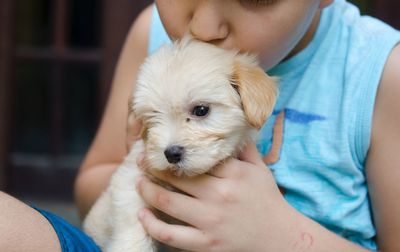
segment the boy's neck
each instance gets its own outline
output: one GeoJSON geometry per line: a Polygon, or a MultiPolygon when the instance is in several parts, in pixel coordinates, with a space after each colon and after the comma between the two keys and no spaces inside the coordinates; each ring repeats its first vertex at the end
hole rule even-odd
{"type": "Polygon", "coordinates": [[[291,52],[286,56],[284,60],[290,58],[298,53],[304,49],[311,41],[312,40],[317,29],[319,24],[321,14],[321,10],[318,10],[312,21],[310,26],[307,31],[303,37],[291,52]]]}

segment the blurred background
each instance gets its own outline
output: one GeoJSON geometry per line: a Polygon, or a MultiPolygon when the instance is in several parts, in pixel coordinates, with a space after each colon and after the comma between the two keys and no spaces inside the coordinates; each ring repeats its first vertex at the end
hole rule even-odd
{"type": "MultiPolygon", "coordinates": [[[[80,225],[73,202],[73,182],[81,161],[93,138],[107,98],[115,65],[123,42],[129,28],[138,13],[153,1],[147,0],[0,0],[0,189],[30,204],[55,212],[74,224],[80,225]]],[[[377,17],[400,29],[400,2],[396,0],[354,0],[363,13],[377,17]]]]}

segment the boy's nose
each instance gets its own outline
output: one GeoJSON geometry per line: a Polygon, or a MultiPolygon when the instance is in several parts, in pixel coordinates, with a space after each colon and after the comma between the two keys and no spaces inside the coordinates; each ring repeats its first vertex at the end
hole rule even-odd
{"type": "Polygon", "coordinates": [[[219,43],[227,37],[229,33],[229,26],[226,21],[223,15],[223,10],[222,1],[199,1],[197,5],[194,10],[192,18],[189,24],[190,33],[197,39],[207,42],[214,42],[219,43]]]}
{"type": "Polygon", "coordinates": [[[184,153],[184,147],[176,145],[171,145],[173,146],[169,146],[164,152],[164,154],[170,164],[175,164],[181,161],[184,153]]]}

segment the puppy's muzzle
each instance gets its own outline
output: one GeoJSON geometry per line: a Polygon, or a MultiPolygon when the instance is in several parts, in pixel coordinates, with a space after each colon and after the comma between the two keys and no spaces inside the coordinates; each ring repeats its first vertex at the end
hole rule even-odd
{"type": "Polygon", "coordinates": [[[174,164],[175,164],[181,161],[183,157],[184,153],[184,147],[177,145],[171,145],[173,146],[169,146],[164,152],[164,154],[169,163],[174,164]]]}

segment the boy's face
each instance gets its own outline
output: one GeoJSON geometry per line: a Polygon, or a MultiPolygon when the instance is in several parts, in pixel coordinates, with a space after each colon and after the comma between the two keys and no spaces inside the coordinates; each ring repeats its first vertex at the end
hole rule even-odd
{"type": "Polygon", "coordinates": [[[237,48],[244,52],[249,52],[257,54],[264,69],[268,69],[275,65],[288,56],[295,53],[305,47],[311,39],[319,21],[319,10],[334,0],[157,0],[156,2],[161,19],[167,32],[172,39],[179,39],[187,32],[191,33],[195,38],[218,45],[223,48],[230,49],[237,48]]]}

